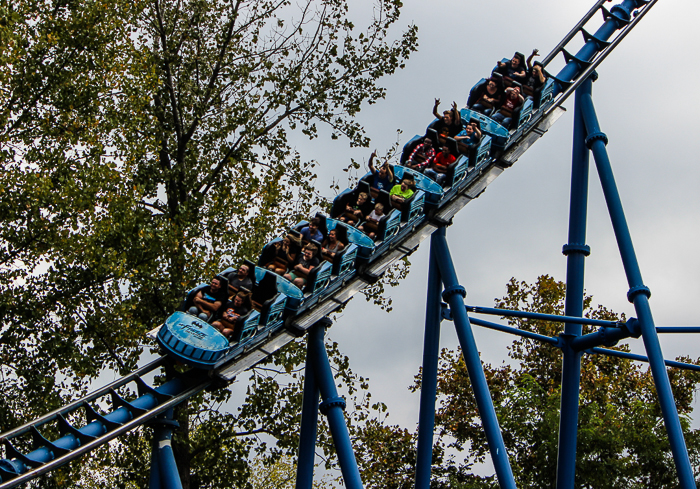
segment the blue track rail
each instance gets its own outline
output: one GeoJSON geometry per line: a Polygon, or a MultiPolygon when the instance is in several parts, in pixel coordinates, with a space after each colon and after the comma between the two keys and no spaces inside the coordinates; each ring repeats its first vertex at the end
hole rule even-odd
{"type": "Polygon", "coordinates": [[[298,313],[283,323],[262,332],[238,348],[233,349],[209,375],[203,371],[193,370],[156,388],[147,385],[141,377],[163,366],[169,361],[163,357],[139,369],[77,401],[0,436],[5,448],[5,458],[0,461],[0,489],[14,487],[50,471],[130,430],[142,425],[215,383],[230,382],[240,373],[256,365],[299,336],[303,335],[321,319],[343,307],[354,295],[381,277],[394,263],[414,252],[423,240],[450,223],[453,217],[472,200],[478,198],[503,171],[513,165],[554,123],[564,112],[562,105],[644,16],[657,0],[624,0],[609,10],[604,7],[605,0],[598,0],[588,13],[544,59],[545,67],[559,54],[564,56],[567,65],[556,75],[548,75],[556,81],[552,98],[530,114],[528,119],[511,133],[502,150],[481,161],[474,170],[447,191],[438,204],[427,213],[403,226],[389,243],[376,253],[362,272],[353,274],[333,285],[300,308],[298,313]],[[130,402],[118,395],[116,390],[134,382],[140,395],[130,402]],[[60,439],[49,441],[41,433],[40,427],[54,422],[61,433],[60,439]],[[584,36],[585,46],[573,56],[566,49],[566,45],[579,33],[584,36]],[[592,35],[584,27],[597,12],[602,12],[604,24],[592,35]],[[103,416],[93,405],[103,396],[111,396],[112,410],[103,416]],[[12,441],[30,435],[34,449],[23,454],[12,441]],[[83,427],[75,427],[65,419],[74,412],[82,412],[87,422],[83,427]]]}

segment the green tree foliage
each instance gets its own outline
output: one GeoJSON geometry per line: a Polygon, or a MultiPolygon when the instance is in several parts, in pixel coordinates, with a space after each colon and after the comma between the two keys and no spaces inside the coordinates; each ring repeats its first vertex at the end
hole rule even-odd
{"type": "MultiPolygon", "coordinates": [[[[417,44],[415,25],[396,36],[390,31],[399,18],[400,0],[377,1],[365,28],[353,25],[349,2],[337,0],[185,0],[82,0],[0,0],[0,352],[3,380],[0,390],[0,430],[5,430],[57,406],[85,389],[103,369],[132,370],[144,349],[144,333],[159,324],[176,307],[184,291],[242,258],[254,258],[268,238],[323,203],[314,188],[314,163],[302,159],[288,139],[293,130],[315,139],[324,125],[334,138],[344,137],[352,145],[367,145],[369,140],[354,118],[361,108],[385,97],[379,80],[402,66],[417,44]]],[[[206,394],[182,408],[185,458],[208,457],[213,433],[230,435],[230,450],[241,461],[252,443],[235,441],[259,429],[283,438],[296,426],[289,419],[297,402],[283,386],[257,372],[249,403],[237,415],[219,414],[211,407],[227,401],[227,393],[206,394]],[[275,418],[264,410],[271,407],[280,415],[275,418]]],[[[292,372],[303,354],[292,348],[276,367],[292,372]]],[[[247,468],[227,465],[242,478],[247,468]]],[[[281,440],[281,452],[294,444],[281,440]]]]}
{"type": "MultiPolygon", "coordinates": [[[[677,488],[677,479],[650,369],[638,363],[603,355],[585,355],[582,359],[576,488],[677,488]]],[[[485,364],[485,371],[518,487],[551,488],[555,486],[561,381],[561,355],[557,348],[529,339],[516,339],[509,348],[510,363],[496,367],[485,364]]],[[[474,488],[498,487],[493,477],[479,477],[472,473],[472,465],[486,461],[488,449],[461,351],[442,350],[438,386],[440,401],[436,422],[441,438],[450,448],[465,454],[464,461],[446,463],[436,471],[441,480],[449,481],[445,487],[474,488]]],[[[551,314],[564,314],[565,284],[545,275],[532,284],[511,280],[507,286],[507,295],[496,303],[496,307],[551,314]]],[[[694,394],[700,375],[688,370],[670,369],[669,374],[691,457],[695,468],[700,461],[700,431],[689,428],[694,394]]],[[[509,325],[554,337],[563,331],[563,325],[539,320],[508,319],[509,325]]],[[[592,308],[591,295],[584,300],[585,317],[609,320],[624,320],[624,315],[619,316],[602,306],[592,308]]],[[[627,344],[615,348],[629,352],[627,344]]],[[[591,327],[584,327],[584,333],[593,331],[591,327]]]]}
{"type": "MultiPolygon", "coordinates": [[[[251,482],[254,489],[292,489],[295,487],[296,473],[296,465],[291,457],[282,457],[276,461],[271,465],[267,466],[258,459],[252,465],[252,473],[251,482]]],[[[333,483],[338,481],[330,477],[324,477],[314,480],[314,489],[331,489],[333,483]]]]}

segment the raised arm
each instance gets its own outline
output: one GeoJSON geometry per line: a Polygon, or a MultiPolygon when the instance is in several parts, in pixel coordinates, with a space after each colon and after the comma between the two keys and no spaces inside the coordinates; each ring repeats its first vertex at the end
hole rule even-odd
{"type": "Polygon", "coordinates": [[[453,125],[460,127],[462,126],[461,121],[461,116],[456,102],[454,100],[452,105],[453,117],[453,125]]]}
{"type": "Polygon", "coordinates": [[[376,150],[374,150],[370,156],[368,163],[368,166],[370,170],[370,172],[374,173],[375,171],[375,169],[373,163],[374,159],[376,156],[376,150]]]}
{"type": "Polygon", "coordinates": [[[433,109],[433,114],[437,119],[441,118],[441,116],[438,111],[438,108],[440,103],[440,99],[436,97],[433,109]]]}
{"type": "Polygon", "coordinates": [[[541,65],[535,65],[535,68],[537,68],[537,69],[533,69],[533,73],[537,78],[540,83],[544,83],[546,79],[546,78],[541,67],[541,65]]]}
{"type": "Polygon", "coordinates": [[[538,49],[533,49],[533,50],[530,56],[527,58],[526,62],[528,71],[532,69],[532,65],[531,62],[534,57],[539,56],[539,52],[538,49]]]}

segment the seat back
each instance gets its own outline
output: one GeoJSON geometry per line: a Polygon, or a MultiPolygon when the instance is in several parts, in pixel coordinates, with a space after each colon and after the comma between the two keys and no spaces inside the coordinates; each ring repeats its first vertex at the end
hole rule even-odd
{"type": "Polygon", "coordinates": [[[529,121],[532,115],[533,103],[532,99],[528,98],[521,107],[519,111],[518,120],[516,128],[520,127],[529,121]]]}
{"type": "Polygon", "coordinates": [[[455,162],[449,165],[446,175],[446,182],[447,186],[451,187],[455,185],[465,177],[467,173],[467,169],[469,162],[469,157],[464,155],[460,155],[455,162]]]}
{"type": "Polygon", "coordinates": [[[238,318],[235,325],[233,333],[229,339],[231,343],[241,343],[252,337],[256,333],[259,322],[260,315],[257,311],[253,310],[246,315],[238,318]]]}
{"type": "Polygon", "coordinates": [[[266,301],[263,305],[260,312],[260,320],[259,324],[262,326],[271,326],[283,320],[287,299],[285,295],[280,293],[276,296],[266,301]]]}
{"type": "Polygon", "coordinates": [[[468,97],[466,105],[468,107],[472,107],[482,95],[485,89],[487,83],[487,79],[483,78],[473,86],[470,91],[468,97]]]}
{"type": "Polygon", "coordinates": [[[416,147],[420,144],[424,137],[416,135],[409,141],[404,145],[400,159],[400,164],[405,164],[409,157],[416,147]]]}
{"type": "Polygon", "coordinates": [[[321,252],[322,247],[321,243],[317,241],[314,240],[310,240],[309,244],[312,244],[317,248],[313,255],[315,257],[319,259],[319,261],[323,260],[322,251],[321,252]]]}
{"type": "Polygon", "coordinates": [[[482,137],[476,152],[474,164],[474,167],[481,165],[484,162],[488,160],[490,154],[492,138],[488,135],[482,135],[482,137]]]}
{"type": "Polygon", "coordinates": [[[323,261],[320,264],[312,269],[306,279],[306,283],[304,289],[304,293],[313,295],[324,289],[328,284],[331,278],[332,266],[329,262],[323,261]]]}
{"type": "Polygon", "coordinates": [[[277,275],[270,271],[267,271],[264,277],[254,285],[251,299],[258,304],[263,304],[278,294],[277,285],[277,275]]]}
{"type": "Polygon", "coordinates": [[[375,203],[380,203],[384,206],[385,212],[392,207],[389,192],[383,190],[378,192],[376,197],[375,199],[375,203]]]}
{"type": "Polygon", "coordinates": [[[553,99],[554,93],[554,80],[551,78],[547,78],[543,87],[538,92],[536,99],[536,106],[539,108],[549,103],[553,99]]]}
{"type": "Polygon", "coordinates": [[[403,202],[401,206],[401,211],[402,215],[401,220],[403,222],[410,222],[423,214],[425,199],[425,193],[421,190],[417,190],[411,197],[403,202]]]}
{"type": "Polygon", "coordinates": [[[458,147],[458,143],[455,139],[451,138],[446,138],[446,145],[450,150],[450,152],[454,155],[458,155],[459,153],[458,147]]]}
{"type": "Polygon", "coordinates": [[[333,218],[337,218],[345,213],[347,204],[355,203],[360,192],[359,185],[354,189],[347,189],[342,192],[334,199],[331,209],[330,216],[333,218]]]}
{"type": "Polygon", "coordinates": [[[277,255],[277,249],[274,244],[283,240],[280,238],[275,238],[265,245],[258,259],[257,266],[264,267],[268,264],[274,260],[277,255]]]}
{"type": "Polygon", "coordinates": [[[318,228],[319,230],[322,234],[324,239],[327,237],[328,233],[327,225],[326,220],[326,215],[325,215],[321,213],[317,213],[315,217],[319,219],[320,222],[318,228]]]}
{"type": "Polygon", "coordinates": [[[496,71],[491,73],[491,77],[494,81],[495,80],[499,88],[499,91],[503,91],[505,87],[505,82],[504,78],[502,74],[496,71]]]}
{"type": "Polygon", "coordinates": [[[371,188],[372,175],[369,173],[363,177],[358,183],[357,189],[357,194],[355,194],[354,199],[351,203],[355,203],[358,195],[362,192],[366,193],[372,200],[375,197],[377,190],[371,188]]]}
{"type": "Polygon", "coordinates": [[[248,266],[249,270],[249,274],[248,276],[251,280],[254,285],[257,280],[256,275],[256,265],[251,260],[247,259],[245,259],[244,261],[243,259],[243,264],[248,266]]]}
{"type": "MultiPolygon", "coordinates": [[[[288,234],[293,236],[299,240],[301,240],[302,239],[300,231],[297,229],[291,228],[293,229],[289,229],[288,234]]],[[[308,223],[306,221],[302,221],[302,223],[298,226],[303,227],[308,223]]]]}
{"type": "Polygon", "coordinates": [[[432,142],[433,148],[435,148],[437,152],[441,145],[440,145],[437,131],[433,128],[429,126],[426,132],[426,136],[430,138],[432,142]]]}
{"type": "Polygon", "coordinates": [[[335,225],[334,230],[336,233],[336,239],[340,242],[346,247],[348,246],[348,242],[349,242],[348,238],[347,229],[345,226],[336,226],[335,225]]]}
{"type": "Polygon", "coordinates": [[[376,241],[383,241],[392,237],[399,231],[401,220],[401,212],[395,209],[390,208],[380,220],[378,224],[378,229],[376,235],[376,241]]]}
{"type": "Polygon", "coordinates": [[[222,289],[226,290],[228,287],[228,283],[229,283],[227,278],[220,274],[216,275],[215,278],[219,280],[220,284],[222,289]]]}
{"type": "MultiPolygon", "coordinates": [[[[349,244],[341,251],[336,253],[333,259],[332,266],[332,275],[341,277],[355,269],[355,264],[359,247],[354,244],[349,244]]],[[[337,226],[338,230],[343,226],[337,226]]]]}

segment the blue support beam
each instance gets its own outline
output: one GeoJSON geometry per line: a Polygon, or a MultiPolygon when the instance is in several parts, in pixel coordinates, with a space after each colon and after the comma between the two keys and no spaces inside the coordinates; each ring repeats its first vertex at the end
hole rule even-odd
{"type": "Polygon", "coordinates": [[[556,347],[561,347],[561,338],[555,337],[551,337],[505,325],[486,321],[476,318],[470,316],[469,320],[471,324],[519,336],[530,339],[541,341],[556,347]]]}
{"type": "MultiPolygon", "coordinates": [[[[583,317],[584,283],[585,257],[591,253],[586,243],[586,233],[589,169],[589,152],[585,145],[585,124],[581,113],[580,100],[583,95],[590,95],[593,83],[589,77],[576,91],[575,101],[569,224],[568,243],[563,247],[563,252],[567,257],[567,267],[565,309],[565,315],[571,317],[583,317]]],[[[582,323],[567,322],[562,337],[562,367],[561,400],[556,489],[573,489],[575,482],[576,454],[581,364],[581,353],[572,347],[572,341],[582,335],[582,323]]]]}
{"type": "Polygon", "coordinates": [[[641,330],[639,322],[635,318],[631,318],[626,323],[622,323],[620,327],[612,328],[601,328],[596,332],[581,336],[572,339],[571,343],[571,347],[578,352],[602,345],[607,346],[615,346],[619,340],[633,337],[638,339],[641,335],[641,330]]]}
{"type": "Polygon", "coordinates": [[[681,487],[685,489],[695,489],[696,487],[679,418],[665,365],[662,351],[656,331],[649,303],[650,292],[643,282],[623,208],[606,149],[607,137],[601,132],[591,95],[581,96],[581,106],[588,135],[586,142],[594,156],[602,187],[630,289],[628,293],[628,300],[633,303],[641,326],[642,335],[655,384],[681,487]]]}
{"type": "MultiPolygon", "coordinates": [[[[610,349],[594,347],[586,351],[586,353],[597,354],[603,354],[609,356],[643,362],[649,362],[648,357],[641,355],[615,350],[610,350],[610,349]]],[[[666,366],[688,370],[696,371],[700,371],[700,365],[692,364],[670,360],[665,360],[664,362],[666,366]]]]}
{"type": "Polygon", "coordinates": [[[308,349],[313,367],[317,384],[323,400],[319,408],[327,418],[346,488],[351,489],[363,489],[363,487],[343,413],[345,406],[345,400],[338,395],[324,343],[325,327],[330,324],[330,320],[326,319],[315,324],[310,330],[307,337],[308,349]]]}
{"type": "Polygon", "coordinates": [[[161,479],[160,472],[158,450],[158,446],[155,442],[152,443],[151,458],[151,465],[149,475],[149,489],[162,489],[161,479]]]}
{"type": "MultiPolygon", "coordinates": [[[[544,342],[552,345],[552,346],[561,348],[562,340],[557,337],[551,337],[523,330],[509,326],[485,321],[477,318],[470,318],[470,323],[482,327],[544,342]]],[[[637,361],[648,362],[648,358],[645,356],[614,350],[603,348],[594,347],[583,350],[583,353],[596,354],[604,354],[610,356],[628,359],[637,361]]],[[[670,360],[664,360],[666,366],[696,371],[700,371],[700,365],[692,364],[670,360]]],[[[588,335],[578,338],[574,343],[575,348],[582,345],[577,341],[585,339],[588,335]]],[[[633,317],[627,323],[628,326],[633,317]]],[[[632,330],[636,331],[638,326],[632,330]]]]}
{"type": "Polygon", "coordinates": [[[683,334],[694,333],[700,333],[700,327],[692,326],[661,326],[656,328],[657,333],[674,333],[672,334],[679,333],[683,334]]]}
{"type": "MultiPolygon", "coordinates": [[[[431,244],[431,251],[429,260],[428,287],[426,306],[425,331],[423,357],[423,365],[421,383],[420,412],[419,416],[415,484],[416,489],[430,489],[435,412],[435,406],[437,394],[437,381],[440,334],[440,325],[442,317],[441,297],[442,283],[439,268],[433,251],[434,245],[431,244]]],[[[431,240],[436,239],[436,232],[431,240]]]]}
{"type": "Polygon", "coordinates": [[[154,430],[150,477],[149,482],[149,489],[182,489],[182,485],[176,463],[172,446],[172,440],[173,428],[177,428],[178,424],[173,418],[173,409],[171,408],[161,417],[154,419],[151,423],[154,430]]]}
{"type": "Polygon", "coordinates": [[[316,380],[314,369],[310,359],[313,354],[310,340],[307,344],[307,352],[305,370],[303,399],[302,406],[299,448],[297,468],[296,489],[312,489],[314,473],[318,415],[319,389],[316,380]]]}
{"type": "Polygon", "coordinates": [[[496,308],[490,308],[479,306],[466,306],[468,312],[472,312],[482,314],[494,315],[504,317],[516,317],[526,319],[532,319],[556,322],[580,324],[605,327],[615,327],[621,324],[620,322],[585,318],[581,318],[549,314],[496,308]]]}
{"type": "Polygon", "coordinates": [[[436,258],[445,289],[442,296],[450,305],[455,326],[476,400],[478,409],[489,446],[490,453],[501,489],[516,489],[513,475],[493,403],[487,383],[477,347],[464,302],[466,292],[463,287],[459,285],[451,255],[445,237],[445,229],[441,228],[434,233],[431,243],[431,255],[436,258]]]}

